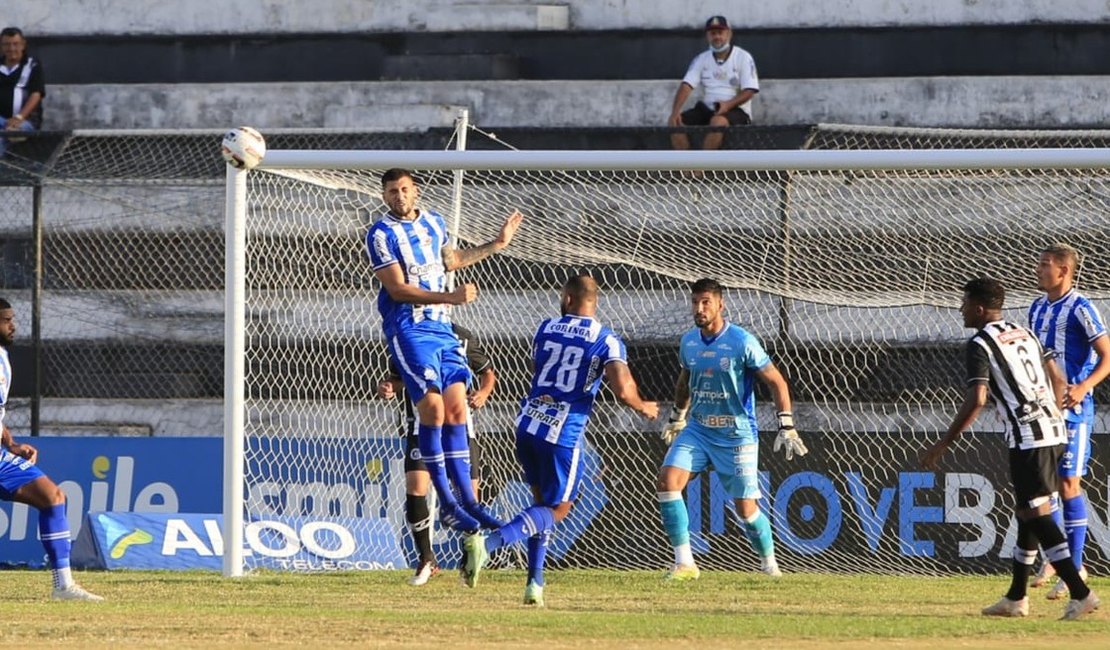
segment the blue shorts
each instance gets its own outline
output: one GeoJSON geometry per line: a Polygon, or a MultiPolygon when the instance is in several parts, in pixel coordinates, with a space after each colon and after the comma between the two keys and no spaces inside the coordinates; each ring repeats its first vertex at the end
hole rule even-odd
{"type": "Polygon", "coordinates": [[[761,499],[758,475],[758,446],[756,442],[737,439],[733,445],[719,438],[712,441],[696,427],[687,425],[674,440],[663,462],[663,466],[673,466],[697,474],[712,465],[726,491],[735,499],[761,499]]]}
{"type": "Polygon", "coordinates": [[[45,475],[40,469],[29,461],[4,450],[0,450],[0,498],[11,502],[16,491],[25,485],[45,475]]]}
{"type": "Polygon", "coordinates": [[[437,389],[441,394],[447,386],[456,383],[468,384],[471,376],[460,341],[454,333],[450,324],[429,321],[393,336],[388,342],[391,358],[405,386],[407,393],[414,404],[419,402],[431,388],[437,389]]]}
{"type": "Polygon", "coordinates": [[[518,431],[516,435],[516,455],[523,468],[527,483],[538,491],[541,501],[540,505],[555,507],[562,503],[576,500],[580,490],[582,468],[580,447],[565,447],[548,442],[540,437],[518,431]]]}
{"type": "Polygon", "coordinates": [[[1087,475],[1089,461],[1091,453],[1091,425],[1094,420],[1093,415],[1080,421],[1066,420],[1067,434],[1067,441],[1064,452],[1060,460],[1058,470],[1059,476],[1063,478],[1080,477],[1087,475]]]}

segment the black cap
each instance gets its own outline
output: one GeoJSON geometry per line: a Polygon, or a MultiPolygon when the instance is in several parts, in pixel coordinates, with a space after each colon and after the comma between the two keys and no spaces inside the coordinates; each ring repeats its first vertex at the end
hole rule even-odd
{"type": "Polygon", "coordinates": [[[720,15],[716,15],[709,18],[706,22],[704,31],[717,30],[715,29],[726,30],[730,29],[729,23],[725,17],[720,15]]]}

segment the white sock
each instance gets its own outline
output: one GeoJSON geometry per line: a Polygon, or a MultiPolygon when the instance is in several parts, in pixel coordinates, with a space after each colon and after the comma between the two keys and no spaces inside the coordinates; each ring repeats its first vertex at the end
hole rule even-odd
{"type": "Polygon", "coordinates": [[[64,567],[66,568],[52,569],[53,585],[55,589],[66,589],[74,584],[70,567],[64,567]]]}
{"type": "Polygon", "coordinates": [[[695,564],[690,543],[685,543],[678,546],[674,547],[675,559],[675,564],[686,566],[695,564]]]}

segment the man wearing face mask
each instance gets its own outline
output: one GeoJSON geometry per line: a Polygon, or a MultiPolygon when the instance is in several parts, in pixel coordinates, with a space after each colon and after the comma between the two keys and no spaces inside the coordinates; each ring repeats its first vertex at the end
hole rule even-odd
{"type": "MultiPolygon", "coordinates": [[[[732,31],[725,16],[713,16],[706,21],[705,30],[709,48],[694,58],[677,90],[668,122],[672,127],[709,125],[719,127],[751,124],[751,100],[759,90],[758,75],[753,57],[746,51],[732,44],[732,31]],[[690,110],[681,111],[691,93],[702,87],[703,97],[690,110]]],[[[706,134],[702,148],[711,151],[720,148],[725,133],[718,131],[706,134]]],[[[683,131],[671,134],[672,147],[683,150],[690,148],[689,138],[683,131]]]]}

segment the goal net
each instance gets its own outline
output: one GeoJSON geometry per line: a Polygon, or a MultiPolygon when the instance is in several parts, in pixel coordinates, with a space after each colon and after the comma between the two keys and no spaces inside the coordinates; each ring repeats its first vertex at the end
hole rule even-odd
{"type": "MultiPolygon", "coordinates": [[[[274,565],[292,569],[365,568],[412,561],[403,517],[404,483],[399,404],[374,398],[374,387],[388,368],[375,301],[378,288],[365,251],[365,232],[381,210],[379,174],[389,166],[414,169],[422,193],[419,205],[438,210],[456,227],[460,247],[490,241],[511,209],[521,209],[527,219],[509,249],[458,274],[481,288],[478,301],[453,310],[453,318],[475,332],[494,359],[498,382],[492,401],[475,416],[483,449],[482,498],[505,517],[528,505],[529,494],[513,456],[512,418],[528,386],[529,340],[539,320],[557,313],[558,288],[570,273],[590,272],[603,287],[599,314],[628,344],[630,368],[647,397],[669,404],[678,370],[677,340],[692,325],[687,293],[692,280],[712,276],[726,286],[728,318],[757,335],[791,384],[797,426],[811,453],[789,462],[771,452],[776,420],[766,391],[757,393],[763,509],[772,517],[779,563],[787,571],[946,574],[1005,570],[1015,531],[1000,421],[987,411],[934,472],[919,467],[918,456],[947,426],[963,393],[962,345],[968,336],[957,311],[962,283],[980,273],[999,278],[1008,289],[1006,317],[1021,323],[1036,289],[1033,271],[1040,249],[1058,240],[1073,243],[1084,253],[1079,287],[1102,307],[1110,296],[1110,247],[1104,234],[1110,207],[1110,154],[1106,149],[949,150],[657,152],[337,152],[271,151],[258,171],[229,173],[229,213],[242,215],[241,252],[229,236],[229,274],[242,254],[241,325],[227,335],[243,335],[243,401],[228,404],[228,432],[241,435],[242,463],[232,455],[226,516],[247,519],[246,557],[229,559],[224,572],[274,565]]],[[[559,529],[548,557],[550,566],[663,570],[673,559],[656,510],[655,477],[665,451],[658,424],[645,424],[603,391],[588,430],[583,495],[559,529]]],[[[759,563],[740,530],[729,499],[713,475],[701,475],[686,490],[695,557],[704,569],[755,570],[759,563]]],[[[1110,533],[1107,529],[1108,455],[1103,436],[1097,436],[1087,492],[1091,502],[1087,564],[1092,574],[1110,569],[1110,533]]],[[[441,565],[458,561],[458,539],[437,527],[434,538],[441,565]]],[[[230,377],[234,377],[236,346],[228,344],[230,377]]],[[[519,561],[508,553],[496,559],[504,566],[519,561]]],[[[233,316],[239,291],[228,291],[233,316]]],[[[1095,430],[1107,431],[1102,411],[1095,430]]]]}

